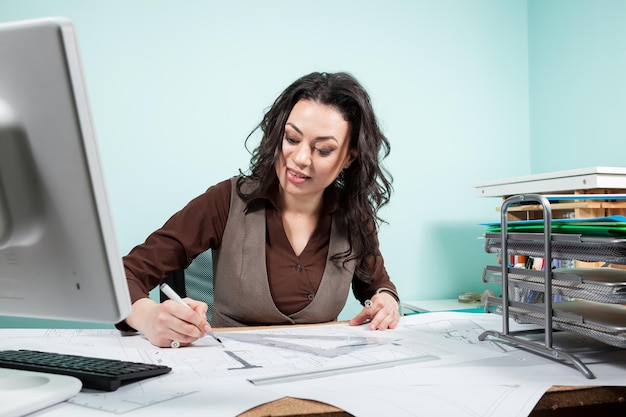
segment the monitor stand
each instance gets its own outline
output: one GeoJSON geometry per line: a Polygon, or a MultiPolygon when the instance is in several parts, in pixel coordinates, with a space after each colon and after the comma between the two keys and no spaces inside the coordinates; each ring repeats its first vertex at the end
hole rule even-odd
{"type": "Polygon", "coordinates": [[[0,417],[20,417],[67,400],[77,394],[83,388],[80,379],[68,376],[0,368],[0,417]]]}

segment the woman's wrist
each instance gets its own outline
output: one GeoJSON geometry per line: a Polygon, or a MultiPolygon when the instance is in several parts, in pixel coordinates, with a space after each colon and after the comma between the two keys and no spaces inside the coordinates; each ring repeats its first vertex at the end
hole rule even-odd
{"type": "Polygon", "coordinates": [[[383,287],[378,289],[375,292],[375,294],[378,294],[382,292],[386,292],[390,294],[395,298],[399,305],[400,301],[400,298],[396,291],[393,290],[389,288],[383,287]]]}
{"type": "Polygon", "coordinates": [[[131,308],[131,312],[125,321],[128,326],[141,332],[143,326],[140,324],[147,319],[143,318],[147,315],[149,310],[156,304],[153,300],[148,297],[137,299],[132,305],[131,308]]]}

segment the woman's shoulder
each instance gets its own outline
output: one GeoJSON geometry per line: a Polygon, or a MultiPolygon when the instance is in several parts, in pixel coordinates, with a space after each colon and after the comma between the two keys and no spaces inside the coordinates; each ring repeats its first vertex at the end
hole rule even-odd
{"type": "Polygon", "coordinates": [[[215,184],[208,188],[206,192],[226,192],[230,193],[232,186],[233,181],[236,181],[237,177],[230,177],[232,178],[225,179],[215,184]]]}
{"type": "Polygon", "coordinates": [[[193,207],[196,207],[201,210],[205,210],[208,208],[218,209],[217,208],[229,210],[228,209],[232,192],[231,178],[216,183],[208,188],[201,194],[192,200],[189,205],[193,207]]]}

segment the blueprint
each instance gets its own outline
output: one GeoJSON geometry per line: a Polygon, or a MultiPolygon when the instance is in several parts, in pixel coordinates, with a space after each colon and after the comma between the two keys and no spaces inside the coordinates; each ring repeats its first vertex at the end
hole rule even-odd
{"type": "MultiPolygon", "coordinates": [[[[470,313],[430,313],[403,317],[397,330],[371,331],[365,326],[350,326],[344,323],[318,326],[299,326],[219,332],[223,345],[208,337],[182,349],[166,349],[154,347],[141,335],[121,336],[117,330],[27,329],[0,329],[0,349],[24,348],[46,350],[169,365],[173,370],[168,374],[125,386],[112,393],[82,391],[66,404],[43,412],[41,416],[144,416],[148,417],[199,416],[234,416],[261,404],[286,396],[311,399],[335,405],[354,415],[434,416],[519,417],[528,415],[545,390],[553,385],[589,385],[589,380],[570,367],[493,341],[478,341],[478,335],[487,329],[499,330],[501,316],[470,313]]],[[[590,352],[585,358],[598,378],[593,384],[623,385],[623,373],[626,368],[626,355],[621,351],[590,352]]]]}

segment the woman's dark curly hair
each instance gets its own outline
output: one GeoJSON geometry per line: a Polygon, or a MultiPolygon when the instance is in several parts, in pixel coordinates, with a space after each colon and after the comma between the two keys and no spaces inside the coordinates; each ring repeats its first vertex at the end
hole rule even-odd
{"type": "Polygon", "coordinates": [[[276,178],[275,167],[282,149],[282,144],[286,122],[294,105],[301,100],[311,100],[334,108],[342,114],[351,126],[350,149],[356,150],[356,158],[338,177],[335,181],[340,203],[348,230],[350,247],[345,253],[333,254],[333,260],[356,260],[355,276],[366,283],[372,279],[371,257],[378,254],[378,246],[375,234],[382,220],[377,213],[380,207],[388,203],[392,190],[392,177],[380,162],[389,155],[390,149],[389,141],[380,129],[368,94],[359,82],[351,75],[345,72],[333,73],[324,73],[314,72],[300,78],[293,83],[277,98],[260,123],[250,134],[245,142],[260,128],[263,134],[260,144],[252,152],[249,175],[242,175],[239,179],[237,190],[240,197],[248,201],[267,191],[276,178]],[[247,178],[259,185],[249,193],[243,192],[242,187],[247,178]]]}

